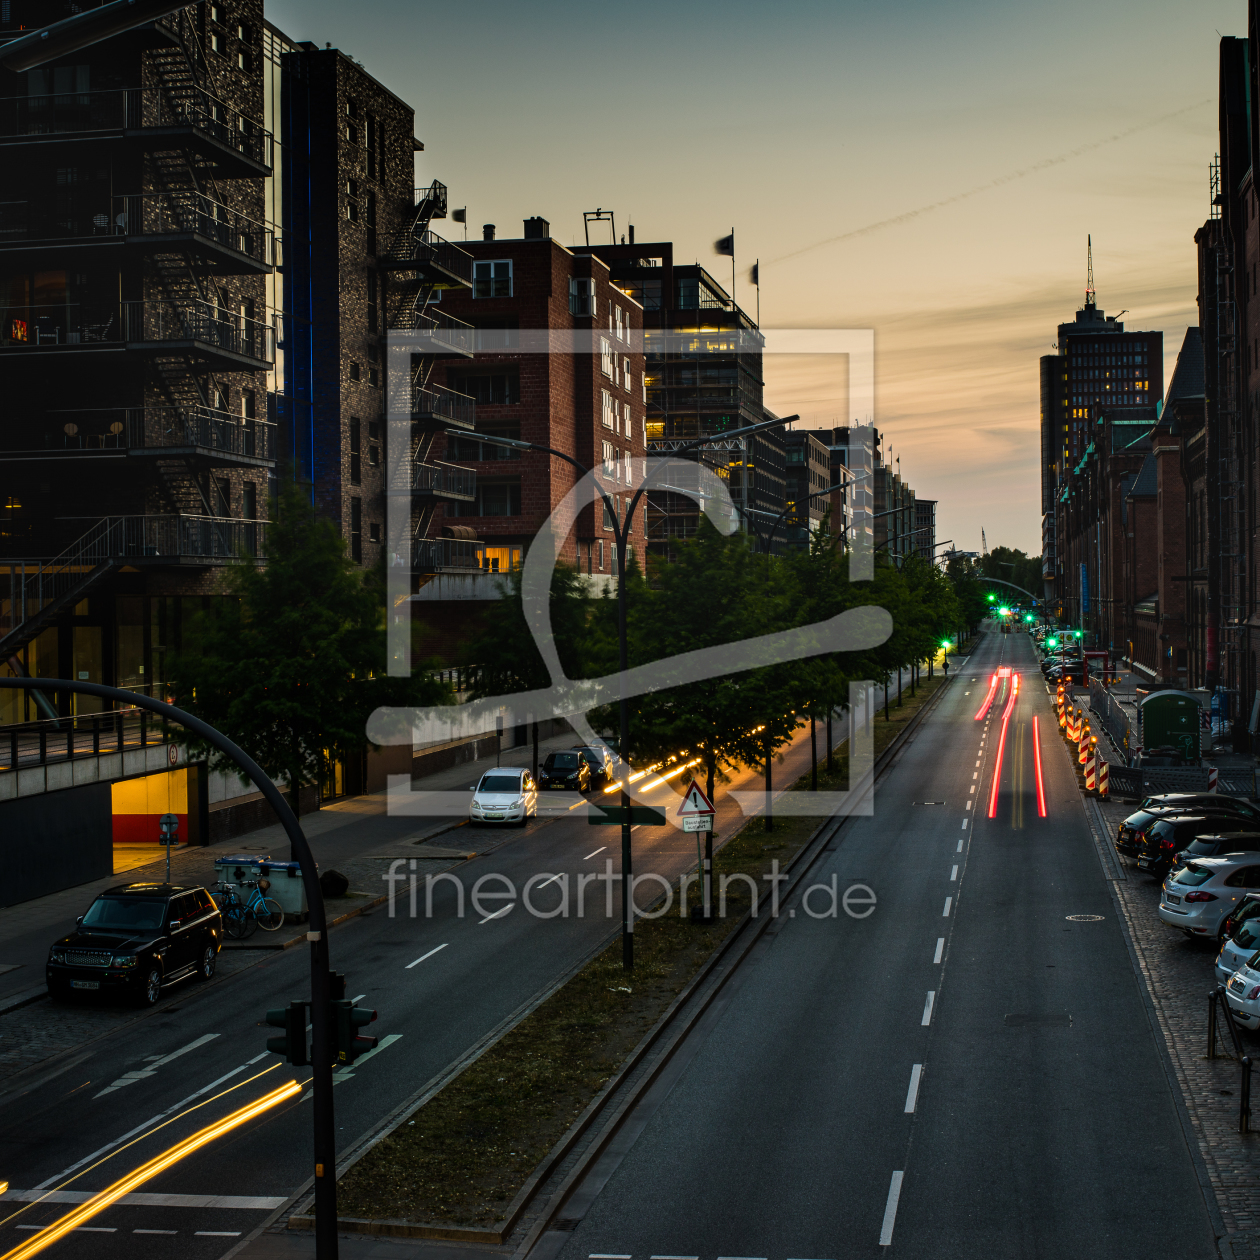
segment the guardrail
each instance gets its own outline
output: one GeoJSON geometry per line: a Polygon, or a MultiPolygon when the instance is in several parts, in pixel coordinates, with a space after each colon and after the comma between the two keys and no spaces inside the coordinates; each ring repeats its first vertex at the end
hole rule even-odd
{"type": "Polygon", "coordinates": [[[122,302],[125,341],[138,343],[195,340],[221,350],[266,363],[275,361],[275,333],[271,323],[247,317],[201,300],[174,302],[166,300],[122,302]]]}
{"type": "Polygon", "coordinates": [[[113,228],[117,234],[142,236],[184,233],[195,233],[264,264],[273,263],[273,234],[266,226],[202,194],[188,190],[125,195],[114,198],[113,228]]]}
{"type": "Polygon", "coordinates": [[[446,571],[477,573],[482,572],[482,558],[485,545],[482,541],[444,538],[432,539],[413,539],[412,552],[412,562],[413,570],[420,573],[436,573],[446,571]]]}
{"type": "Polygon", "coordinates": [[[1097,715],[1116,748],[1127,762],[1131,760],[1137,743],[1133,736],[1132,725],[1127,714],[1122,707],[1097,679],[1091,678],[1089,682],[1089,707],[1091,712],[1097,715]]]}
{"type": "Polygon", "coordinates": [[[12,770],[107,753],[113,753],[170,742],[167,726],[146,709],[121,709],[108,712],[0,726],[0,770],[12,770]]]}
{"type": "Polygon", "coordinates": [[[268,421],[250,420],[206,407],[199,406],[191,408],[161,408],[127,409],[127,440],[129,448],[135,450],[193,446],[232,455],[269,460],[276,459],[276,425],[268,421]]]}

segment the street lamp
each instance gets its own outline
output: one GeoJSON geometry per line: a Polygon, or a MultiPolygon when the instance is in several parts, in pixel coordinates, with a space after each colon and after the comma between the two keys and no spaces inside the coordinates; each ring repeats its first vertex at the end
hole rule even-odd
{"type": "Polygon", "coordinates": [[[62,691],[90,695],[153,711],[168,721],[183,726],[236,762],[275,811],[288,836],[301,873],[309,909],[306,938],[310,943],[311,972],[313,1133],[316,1254],[319,1260],[337,1260],[336,1149],[332,1077],[333,1037],[329,958],[325,910],[316,864],[301,825],[277,787],[249,755],[211,725],[174,706],[140,693],[94,683],[53,679],[0,677],[0,688],[62,691]]]}
{"type": "MultiPolygon", "coordinates": [[[[623,968],[627,971],[633,970],[633,923],[631,829],[631,802],[628,790],[629,767],[627,757],[629,738],[629,716],[628,699],[624,691],[624,680],[628,665],[628,633],[626,567],[630,531],[634,513],[640,499],[651,486],[656,473],[649,471],[631,499],[623,520],[619,520],[615,503],[596,478],[596,488],[611,518],[618,561],[618,613],[619,663],[621,680],[619,750],[621,765],[621,813],[623,912],[623,968]]],[[[486,443],[549,454],[566,462],[584,476],[592,471],[568,454],[541,444],[477,433],[477,440],[486,443]]],[[[673,453],[683,454],[710,443],[717,437],[728,439],[783,426],[800,418],[797,414],[779,419],[765,421],[721,434],[712,434],[683,444],[673,453]]],[[[446,430],[448,436],[466,438],[467,432],[446,430]]]]}

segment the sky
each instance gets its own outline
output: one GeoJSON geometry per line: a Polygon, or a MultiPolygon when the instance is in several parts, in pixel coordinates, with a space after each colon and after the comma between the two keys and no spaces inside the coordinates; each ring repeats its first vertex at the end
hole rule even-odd
{"type": "MultiPolygon", "coordinates": [[[[1219,37],[1247,33],[1243,0],[1107,0],[1000,0],[885,0],[877,6],[848,0],[610,5],[494,0],[426,6],[410,0],[268,0],[267,17],[290,36],[340,48],[416,109],[418,183],[441,179],[454,206],[467,206],[471,234],[494,222],[500,236],[520,236],[522,219],[540,214],[563,245],[583,242],[583,210],[613,209],[619,234],[633,222],[638,242],[673,240],[676,261],[699,261],[730,287],[730,260],[716,255],[713,241],[735,229],[737,301],[756,311],[748,270],[760,258],[760,316],[764,327],[876,329],[876,422],[915,493],[939,501],[937,537],[967,551],[1000,544],[1040,552],[1039,356],[1053,352],[1057,329],[1084,301],[1087,235],[1092,236],[1098,306],[1133,329],[1163,331],[1166,382],[1187,326],[1195,321],[1195,231],[1209,215],[1208,170],[1215,151],[1219,37]]],[[[766,357],[766,406],[819,428],[849,421],[843,358],[766,357]]]]}

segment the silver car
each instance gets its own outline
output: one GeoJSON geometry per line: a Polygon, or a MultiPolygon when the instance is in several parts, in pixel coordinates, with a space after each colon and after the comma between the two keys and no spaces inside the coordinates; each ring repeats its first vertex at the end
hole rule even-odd
{"type": "Polygon", "coordinates": [[[1250,889],[1260,888],[1260,852],[1238,852],[1211,858],[1199,858],[1191,861],[1164,881],[1158,913],[1161,920],[1191,935],[1219,939],[1224,920],[1250,889]]]}
{"type": "Polygon", "coordinates": [[[1222,925],[1223,944],[1215,964],[1215,970],[1218,981],[1225,985],[1232,975],[1245,965],[1248,959],[1260,949],[1260,894],[1250,893],[1236,908],[1228,922],[1222,925]]]}
{"type": "Polygon", "coordinates": [[[1236,1021],[1243,1026],[1252,1029],[1260,1027],[1260,969],[1260,952],[1252,954],[1234,975],[1230,977],[1225,986],[1228,1006],[1236,1021]]]}
{"type": "Polygon", "coordinates": [[[517,768],[496,768],[485,773],[478,784],[471,788],[474,794],[469,806],[469,820],[474,825],[485,822],[515,822],[523,826],[530,817],[538,817],[538,792],[532,776],[528,770],[517,768]]]}

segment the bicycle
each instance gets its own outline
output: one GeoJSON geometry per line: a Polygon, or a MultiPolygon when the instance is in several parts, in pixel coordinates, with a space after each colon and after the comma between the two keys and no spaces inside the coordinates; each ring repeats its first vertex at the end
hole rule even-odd
{"type": "Polygon", "coordinates": [[[220,908],[227,934],[235,939],[243,939],[251,935],[255,927],[260,927],[267,931],[277,930],[284,922],[284,910],[277,901],[264,895],[271,884],[266,879],[241,881],[241,886],[252,888],[253,892],[243,903],[236,894],[236,884],[223,882],[218,886],[226,895],[220,908]]]}

